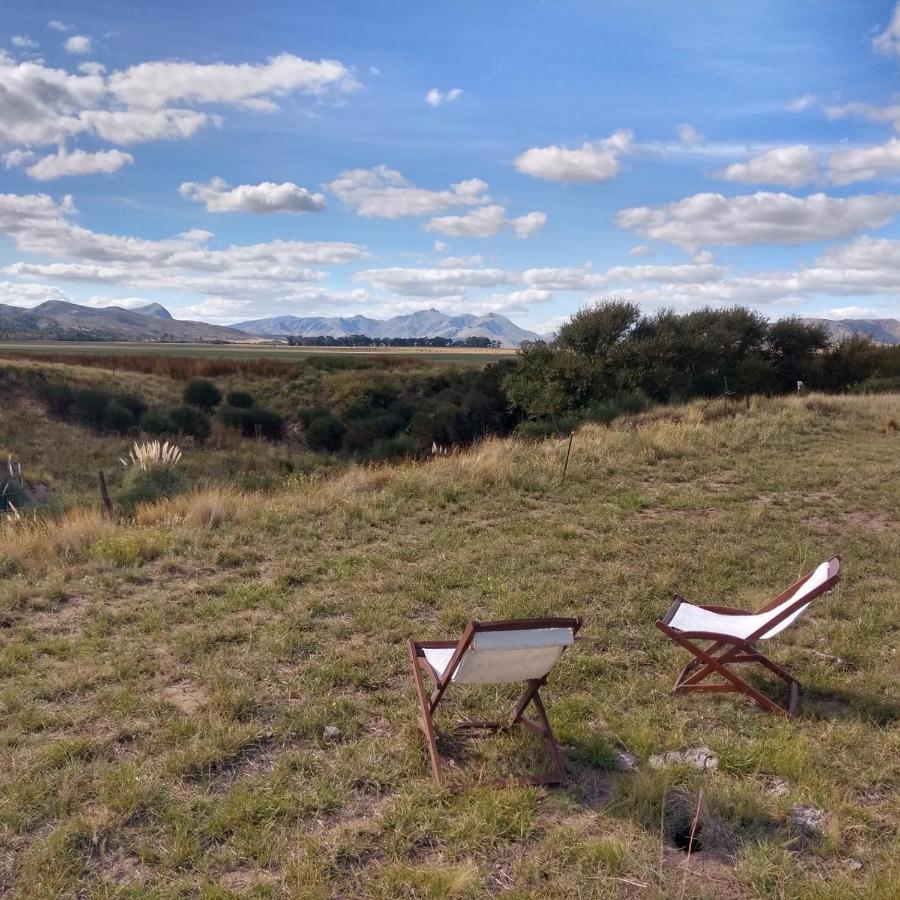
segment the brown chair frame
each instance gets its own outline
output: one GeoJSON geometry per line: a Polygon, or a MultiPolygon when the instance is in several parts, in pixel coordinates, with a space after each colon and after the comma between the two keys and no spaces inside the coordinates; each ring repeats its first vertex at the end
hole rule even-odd
{"type": "MultiPolygon", "coordinates": [[[[737,692],[748,696],[766,710],[789,717],[795,716],[799,705],[800,683],[795,677],[768,658],[753,645],[774,627],[797,610],[833,588],[841,577],[841,562],[837,555],[829,560],[828,578],[818,588],[791,604],[745,639],[719,633],[699,631],[680,631],[668,625],[685,599],[679,595],[675,595],[673,604],[665,616],[656,622],[657,628],[696,657],[680,671],[672,690],[673,695],[692,692],[709,692],[714,693],[737,692]],[[741,663],[758,663],[773,673],[789,686],[790,698],[787,706],[781,706],[727,667],[741,663]],[[716,673],[725,681],[705,683],[707,678],[716,673]],[[710,641],[704,649],[695,641],[710,641]]],[[[755,614],[767,612],[781,604],[814,573],[809,573],[758,609],[755,614]]],[[[725,615],[751,615],[746,610],[714,605],[699,605],[702,609],[725,615]]]]}
{"type": "MultiPolygon", "coordinates": [[[[408,646],[420,708],[418,724],[426,739],[433,773],[438,784],[442,784],[442,767],[437,745],[437,735],[434,724],[434,716],[443,696],[472,641],[479,632],[524,630],[548,628],[571,628],[574,636],[582,626],[581,618],[547,617],[482,622],[471,620],[458,641],[424,641],[408,640],[408,646]],[[451,649],[456,649],[441,676],[430,665],[424,655],[424,649],[451,649]],[[435,684],[434,690],[428,694],[422,675],[423,671],[430,675],[435,684]]],[[[547,682],[545,677],[529,680],[505,721],[465,721],[458,724],[457,729],[481,729],[500,731],[519,725],[539,735],[545,740],[556,774],[552,778],[522,779],[516,783],[553,785],[565,782],[566,776],[558,746],[538,690],[547,682]],[[538,721],[534,721],[523,715],[529,704],[534,706],[538,721]]]]}

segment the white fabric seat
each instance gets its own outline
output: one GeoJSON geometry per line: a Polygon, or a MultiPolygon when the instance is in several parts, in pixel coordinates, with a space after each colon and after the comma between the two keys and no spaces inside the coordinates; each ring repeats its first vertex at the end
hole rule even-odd
{"type": "MultiPolygon", "coordinates": [[[[681,632],[721,634],[745,640],[786,609],[821,586],[829,577],[829,562],[823,562],[804,583],[779,605],[763,613],[729,614],[717,613],[687,602],[682,603],[668,624],[672,628],[681,632]]],[[[761,634],[759,639],[768,639],[778,634],[795,621],[809,607],[808,602],[780,621],[771,629],[761,634]]]]}
{"type": "MultiPolygon", "coordinates": [[[[544,678],[566,648],[574,642],[573,628],[558,627],[508,630],[493,630],[477,631],[472,642],[466,650],[452,677],[453,683],[502,683],[544,678]]],[[[440,680],[455,652],[455,647],[447,648],[423,648],[422,653],[440,680]]]]}

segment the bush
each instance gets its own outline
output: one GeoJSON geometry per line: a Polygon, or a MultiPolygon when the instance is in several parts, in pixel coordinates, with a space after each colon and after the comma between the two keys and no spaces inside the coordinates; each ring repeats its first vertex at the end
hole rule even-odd
{"type": "Polygon", "coordinates": [[[284,426],[283,418],[278,414],[262,407],[241,408],[228,405],[221,410],[220,418],[223,423],[240,431],[244,436],[251,437],[261,436],[271,440],[277,440],[283,436],[284,426]]]}
{"type": "Polygon", "coordinates": [[[211,435],[211,423],[209,417],[201,410],[193,406],[184,405],[168,409],[168,416],[174,427],[174,431],[180,434],[191,436],[201,441],[205,440],[211,435]]]}
{"type": "Polygon", "coordinates": [[[229,407],[240,409],[246,409],[254,406],[254,398],[248,392],[239,390],[228,392],[226,396],[226,402],[229,407]]]}
{"type": "Polygon", "coordinates": [[[184,480],[181,474],[171,468],[158,468],[145,471],[135,467],[129,469],[123,481],[124,489],[121,501],[126,508],[132,508],[141,503],[147,503],[173,495],[181,491],[184,487],[184,480]]]}
{"type": "Polygon", "coordinates": [[[325,413],[312,419],[306,427],[305,431],[307,442],[311,449],[334,452],[340,449],[346,429],[341,421],[329,413],[325,413]]]}
{"type": "Polygon", "coordinates": [[[147,433],[155,435],[168,434],[174,434],[177,430],[169,414],[165,409],[157,408],[151,408],[142,417],[140,421],[141,428],[147,433]]]}
{"type": "Polygon", "coordinates": [[[138,395],[130,393],[126,393],[118,396],[117,401],[119,404],[130,412],[135,420],[139,420],[148,409],[148,405],[144,399],[138,395]]]}
{"type": "Polygon", "coordinates": [[[121,434],[125,434],[133,430],[137,423],[135,415],[117,400],[113,400],[108,403],[104,412],[102,426],[104,431],[109,431],[121,434]]]}
{"type": "Polygon", "coordinates": [[[110,393],[98,388],[82,388],[74,391],[74,398],[71,410],[72,417],[78,422],[98,431],[103,430],[105,419],[106,410],[113,398],[110,393]]]}
{"type": "Polygon", "coordinates": [[[199,378],[194,378],[189,381],[184,389],[182,399],[185,404],[199,408],[208,412],[215,408],[221,402],[222,394],[218,387],[210,380],[199,378]]]}
{"type": "Polygon", "coordinates": [[[19,483],[13,480],[6,474],[0,472],[0,511],[8,510],[11,503],[17,510],[21,510],[27,503],[29,499],[25,491],[19,483]]]}
{"type": "Polygon", "coordinates": [[[873,376],[868,378],[851,388],[852,393],[866,394],[871,393],[887,393],[900,392],[900,376],[873,376]]]}
{"type": "Polygon", "coordinates": [[[58,416],[64,417],[69,413],[74,401],[74,392],[69,385],[57,382],[42,382],[37,387],[36,392],[39,400],[44,403],[50,412],[58,416]]]}
{"type": "Polygon", "coordinates": [[[646,409],[651,403],[642,391],[633,391],[627,393],[619,394],[604,400],[596,401],[588,406],[585,411],[585,418],[591,421],[608,424],[621,415],[640,412],[646,409]]]}

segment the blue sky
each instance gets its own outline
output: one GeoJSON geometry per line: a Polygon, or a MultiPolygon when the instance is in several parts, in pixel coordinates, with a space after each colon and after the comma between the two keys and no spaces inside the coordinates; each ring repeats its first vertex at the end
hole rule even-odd
{"type": "Polygon", "coordinates": [[[713,2],[668,0],[616,2],[375,3],[17,3],[4,10],[0,35],[0,302],[29,307],[50,298],[101,305],[162,301],[178,316],[224,323],[273,315],[390,315],[432,306],[450,312],[500,312],[542,331],[595,297],[631,296],[646,309],[749,304],[769,316],[900,317],[900,100],[900,15],[891,2],[713,2]]]}

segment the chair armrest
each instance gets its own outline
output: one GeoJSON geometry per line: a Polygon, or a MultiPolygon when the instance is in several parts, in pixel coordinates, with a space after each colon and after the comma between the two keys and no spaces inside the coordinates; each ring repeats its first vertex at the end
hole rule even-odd
{"type": "Polygon", "coordinates": [[[673,602],[670,608],[663,617],[657,620],[657,624],[668,625],[674,617],[682,603],[688,602],[681,596],[676,593],[673,597],[673,602]]]}

